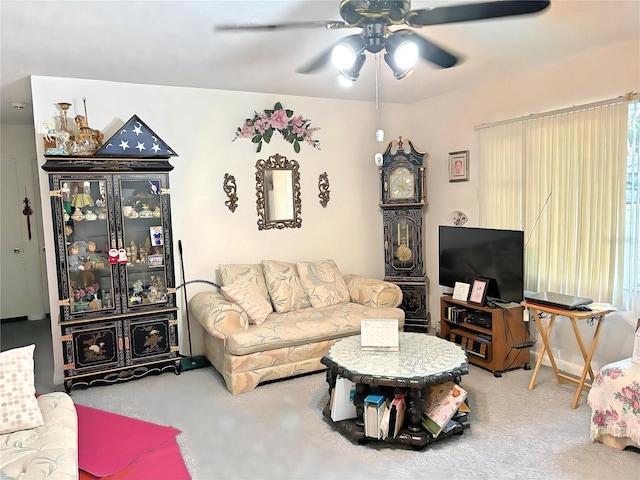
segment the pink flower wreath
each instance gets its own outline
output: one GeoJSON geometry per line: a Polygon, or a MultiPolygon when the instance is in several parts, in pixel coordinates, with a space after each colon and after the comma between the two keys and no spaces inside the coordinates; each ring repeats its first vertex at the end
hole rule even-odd
{"type": "Polygon", "coordinates": [[[293,111],[285,109],[280,102],[277,102],[272,110],[268,109],[261,112],[255,112],[254,118],[246,119],[243,125],[237,129],[234,141],[239,138],[250,138],[252,142],[257,144],[256,152],[260,152],[262,148],[263,143],[269,143],[275,131],[279,132],[287,142],[291,143],[296,153],[300,153],[300,147],[302,142],[306,143],[314,148],[320,149],[319,141],[313,139],[313,134],[320,128],[310,126],[311,121],[300,116],[293,116],[293,111]]]}

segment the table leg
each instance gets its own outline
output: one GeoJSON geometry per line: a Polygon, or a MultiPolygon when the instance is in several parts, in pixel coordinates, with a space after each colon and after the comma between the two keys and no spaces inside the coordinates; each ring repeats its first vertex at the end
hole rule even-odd
{"type": "MultiPolygon", "coordinates": [[[[577,408],[578,403],[580,398],[585,381],[587,372],[591,372],[591,377],[593,381],[593,374],[590,363],[596,346],[600,331],[603,321],[603,316],[597,318],[597,323],[593,338],[590,346],[589,351],[585,359],[585,364],[583,370],[574,399],[572,405],[573,409],[577,408]]],[[[574,321],[573,317],[571,320],[574,321]]]]}
{"type": "MultiPolygon", "coordinates": [[[[583,341],[575,318],[569,316],[580,350],[584,361],[587,365],[587,352],[583,341]]],[[[589,374],[592,381],[593,381],[594,377],[593,371],[589,365],[589,374]]]]}
{"type": "Polygon", "coordinates": [[[354,395],[354,404],[356,407],[356,415],[357,417],[355,423],[358,426],[364,428],[364,399],[368,394],[370,387],[368,384],[360,383],[356,383],[356,391],[354,395]]]}
{"type": "Polygon", "coordinates": [[[563,382],[559,374],[558,369],[551,349],[548,342],[556,318],[556,314],[552,314],[549,323],[549,325],[546,331],[539,315],[539,310],[533,310],[535,322],[543,342],[543,345],[539,353],[536,363],[529,386],[529,391],[534,388],[536,378],[542,362],[545,351],[550,359],[551,364],[559,384],[563,382]]]}
{"type": "Polygon", "coordinates": [[[424,411],[424,401],[422,397],[422,390],[418,388],[410,388],[407,395],[407,404],[406,408],[407,426],[410,431],[415,434],[416,433],[424,432],[420,426],[422,421],[422,414],[424,411]]]}

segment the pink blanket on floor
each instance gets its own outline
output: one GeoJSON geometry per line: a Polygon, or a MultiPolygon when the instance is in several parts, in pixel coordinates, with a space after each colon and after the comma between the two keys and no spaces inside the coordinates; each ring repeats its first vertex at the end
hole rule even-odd
{"type": "Polygon", "coordinates": [[[181,431],[171,427],[163,426],[76,404],[78,419],[78,461],[81,472],[81,478],[118,478],[191,479],[175,438],[181,431]]]}

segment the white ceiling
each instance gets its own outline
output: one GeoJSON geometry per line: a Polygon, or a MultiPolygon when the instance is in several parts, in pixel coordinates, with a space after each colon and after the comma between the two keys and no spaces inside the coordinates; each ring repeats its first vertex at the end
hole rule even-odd
{"type": "MultiPolygon", "coordinates": [[[[213,25],[323,20],[341,20],[338,13],[339,0],[235,1],[52,1],[0,0],[0,34],[1,122],[11,124],[33,123],[31,106],[21,111],[11,107],[11,102],[31,102],[29,75],[69,77],[112,81],[375,101],[376,57],[369,54],[359,80],[349,90],[339,87],[335,71],[329,67],[315,75],[300,75],[294,71],[339,38],[360,31],[347,29],[329,31],[321,28],[264,32],[214,32],[213,25]]],[[[465,60],[451,69],[439,69],[423,61],[411,77],[397,81],[382,61],[380,81],[380,100],[384,102],[410,103],[491,79],[579,55],[584,52],[640,36],[640,0],[552,0],[551,6],[541,14],[421,28],[416,31],[465,60]]],[[[476,0],[412,1],[413,9],[452,3],[468,3],[476,0]]]]}

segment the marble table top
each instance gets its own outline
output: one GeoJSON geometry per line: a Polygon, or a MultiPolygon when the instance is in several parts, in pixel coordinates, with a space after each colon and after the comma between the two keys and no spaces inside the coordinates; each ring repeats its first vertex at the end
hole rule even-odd
{"type": "MultiPolygon", "coordinates": [[[[468,362],[466,353],[459,345],[436,337],[420,333],[399,332],[399,352],[361,350],[360,342],[360,335],[339,339],[324,356],[322,363],[339,370],[340,375],[348,377],[357,382],[363,377],[374,379],[394,379],[393,383],[401,383],[425,385],[444,382],[453,377],[468,373],[468,362]]],[[[363,383],[379,383],[374,381],[363,381],[363,383]]]]}

